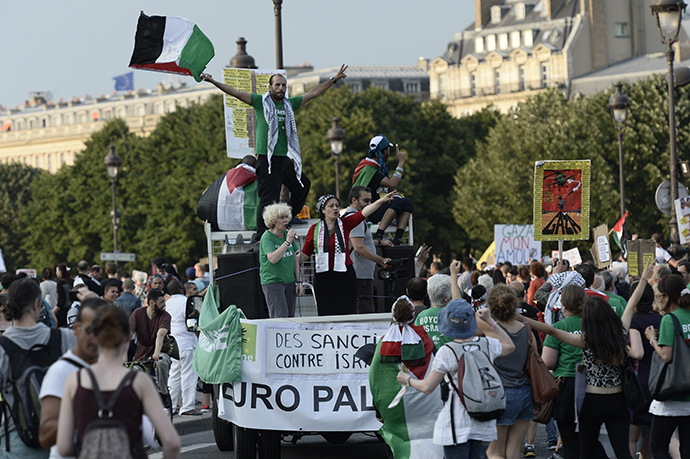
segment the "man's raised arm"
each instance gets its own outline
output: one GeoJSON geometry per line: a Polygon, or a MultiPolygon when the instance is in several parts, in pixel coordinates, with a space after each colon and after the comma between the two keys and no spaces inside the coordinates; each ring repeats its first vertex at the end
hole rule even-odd
{"type": "Polygon", "coordinates": [[[252,98],[251,94],[246,92],[240,91],[226,84],[217,81],[213,79],[211,75],[203,72],[200,76],[202,80],[206,81],[212,84],[227,94],[232,96],[249,105],[252,103],[252,98]]]}
{"type": "Polygon", "coordinates": [[[314,87],[302,96],[302,105],[324,93],[328,89],[336,84],[336,82],[346,77],[345,71],[347,70],[348,66],[343,64],[340,69],[335,76],[330,78],[324,82],[314,87]]]}

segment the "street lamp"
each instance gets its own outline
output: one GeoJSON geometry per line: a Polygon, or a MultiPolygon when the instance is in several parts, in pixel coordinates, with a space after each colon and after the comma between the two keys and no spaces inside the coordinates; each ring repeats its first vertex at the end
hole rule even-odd
{"type": "Polygon", "coordinates": [[[333,126],[327,131],[327,140],[329,141],[333,158],[335,162],[335,180],[336,196],[339,200],[339,189],[340,185],[339,174],[339,156],[342,152],[345,138],[345,132],[339,125],[340,118],[334,116],[333,121],[333,126]]]}
{"type": "Polygon", "coordinates": [[[111,144],[109,147],[109,153],[105,156],[104,163],[111,182],[112,198],[112,208],[110,215],[113,227],[114,247],[114,253],[118,253],[118,246],[117,231],[120,225],[120,214],[117,209],[116,200],[116,184],[118,169],[122,163],[121,159],[115,152],[115,146],[111,144]]]}
{"type": "Polygon", "coordinates": [[[674,56],[673,44],[678,41],[678,35],[681,25],[682,15],[687,5],[681,0],[655,0],[650,7],[655,16],[663,44],[668,46],[666,53],[668,68],[669,126],[670,148],[670,169],[671,201],[671,218],[669,222],[670,226],[671,245],[678,245],[680,241],[678,232],[675,205],[675,201],[678,197],[678,165],[676,139],[675,100],[675,89],[673,64],[674,56]]]}
{"type": "Polygon", "coordinates": [[[283,0],[273,0],[274,6],[275,23],[276,45],[276,69],[283,69],[283,58],[282,35],[282,18],[281,14],[282,4],[283,0]]]}
{"type": "Polygon", "coordinates": [[[622,84],[620,81],[615,84],[616,89],[615,93],[610,97],[608,105],[614,123],[618,131],[619,157],[619,171],[620,193],[621,219],[625,213],[625,190],[624,177],[623,154],[623,131],[627,117],[630,105],[629,98],[621,92],[622,84]]]}

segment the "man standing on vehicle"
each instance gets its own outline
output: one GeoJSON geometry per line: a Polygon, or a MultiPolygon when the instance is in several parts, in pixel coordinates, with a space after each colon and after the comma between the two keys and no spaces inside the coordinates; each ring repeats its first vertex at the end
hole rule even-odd
{"type": "Polygon", "coordinates": [[[286,99],[287,81],[283,74],[272,75],[269,81],[269,91],[262,95],[240,91],[228,85],[214,80],[210,74],[202,73],[201,78],[228,94],[253,107],[256,115],[256,153],[258,157],[256,170],[258,182],[259,206],[257,210],[257,236],[259,239],[267,228],[263,220],[263,208],[275,202],[279,202],[281,189],[283,184],[289,189],[291,196],[290,204],[293,216],[292,224],[301,223],[295,217],[302,210],[310,188],[310,180],[303,172],[299,140],[293,113],[304,104],[317,97],[346,76],[347,65],[343,65],[335,76],[311,89],[303,95],[286,99]]]}
{"type": "Polygon", "coordinates": [[[171,403],[168,388],[168,382],[171,358],[168,354],[162,353],[163,342],[171,327],[171,315],[165,311],[165,300],[163,292],[157,289],[152,289],[148,294],[146,301],[147,307],[134,310],[130,317],[130,325],[132,332],[136,334],[137,346],[134,356],[135,362],[151,357],[154,361],[153,366],[157,380],[158,389],[166,408],[171,409],[171,403]]]}
{"type": "MultiPolygon", "coordinates": [[[[376,245],[393,246],[391,241],[374,240],[366,219],[350,231],[350,248],[353,265],[357,278],[357,313],[362,314],[375,312],[373,301],[373,277],[376,266],[388,267],[391,258],[383,258],[376,253],[376,245]]],[[[348,197],[350,206],[346,209],[345,215],[349,215],[360,211],[372,202],[372,194],[369,188],[362,186],[356,186],[351,189],[348,197]]]]}

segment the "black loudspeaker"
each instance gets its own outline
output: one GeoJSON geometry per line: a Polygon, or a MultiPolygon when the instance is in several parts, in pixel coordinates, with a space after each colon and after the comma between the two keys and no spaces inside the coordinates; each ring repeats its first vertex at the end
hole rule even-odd
{"type": "Polygon", "coordinates": [[[379,271],[380,267],[377,267],[374,274],[374,299],[376,312],[390,312],[394,300],[398,297],[405,294],[407,282],[415,276],[414,261],[414,247],[411,245],[400,245],[391,247],[382,246],[378,248],[378,254],[385,258],[389,258],[393,260],[401,260],[401,264],[394,267],[392,280],[383,280],[379,278],[379,271]]]}
{"type": "Polygon", "coordinates": [[[241,253],[218,254],[218,267],[215,277],[218,281],[220,297],[221,312],[233,303],[250,319],[269,318],[263,292],[260,285],[259,266],[259,252],[243,252],[241,253]]]}

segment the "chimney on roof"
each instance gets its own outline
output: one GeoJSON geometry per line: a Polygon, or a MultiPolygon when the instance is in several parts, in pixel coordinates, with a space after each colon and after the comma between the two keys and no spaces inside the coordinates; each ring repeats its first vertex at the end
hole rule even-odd
{"type": "Polygon", "coordinates": [[[496,5],[500,5],[504,3],[504,0],[475,0],[475,30],[479,30],[483,29],[484,24],[488,23],[491,19],[491,7],[496,5]]]}
{"type": "Polygon", "coordinates": [[[231,68],[241,68],[254,69],[258,68],[255,64],[254,58],[246,53],[246,45],[247,41],[243,37],[239,37],[237,41],[238,49],[237,54],[231,58],[229,64],[231,68]]]}

